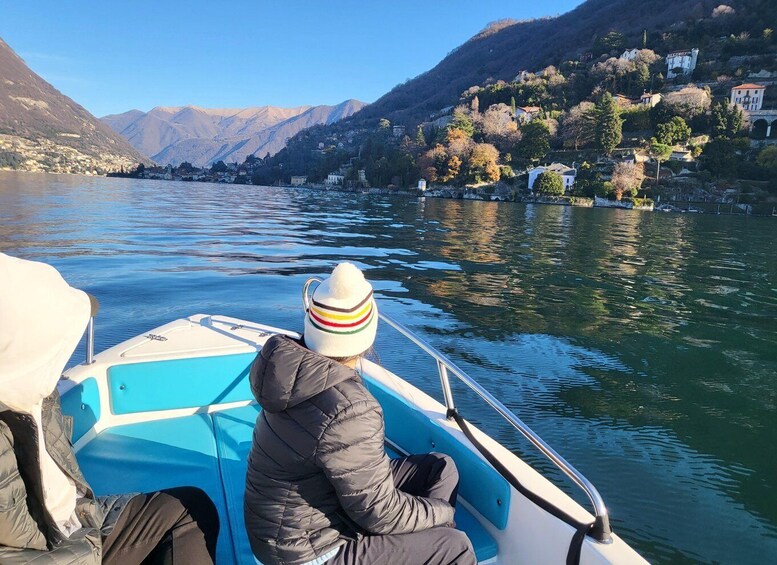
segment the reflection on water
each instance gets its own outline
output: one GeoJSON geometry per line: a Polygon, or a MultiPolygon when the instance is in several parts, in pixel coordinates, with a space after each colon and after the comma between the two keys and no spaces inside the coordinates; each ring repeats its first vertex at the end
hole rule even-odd
{"type": "MultiPolygon", "coordinates": [[[[625,211],[434,200],[420,201],[361,195],[327,194],[268,188],[0,173],[0,250],[55,264],[70,282],[99,296],[102,306],[97,326],[97,348],[104,348],[171,319],[199,312],[222,313],[301,330],[300,287],[307,276],[324,273],[345,258],[368,270],[384,309],[413,327],[483,383],[594,482],[608,503],[616,531],[653,561],[749,563],[777,553],[777,346],[777,260],[773,248],[777,227],[773,219],[637,213],[625,211]]],[[[377,342],[380,359],[438,398],[435,368],[384,327],[377,342]]],[[[546,473],[555,474],[549,465],[476,400],[457,386],[455,390],[464,414],[546,473]]]]}

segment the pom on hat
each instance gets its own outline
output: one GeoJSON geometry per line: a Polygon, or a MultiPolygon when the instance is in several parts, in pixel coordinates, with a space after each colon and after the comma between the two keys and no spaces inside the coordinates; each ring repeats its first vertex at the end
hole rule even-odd
{"type": "Polygon", "coordinates": [[[377,329],[378,316],[377,307],[374,300],[372,287],[358,268],[350,263],[340,263],[335,268],[330,277],[325,280],[314,290],[310,306],[306,313],[304,336],[306,347],[324,356],[341,358],[359,355],[371,347],[374,341],[377,329]]]}
{"type": "Polygon", "coordinates": [[[366,280],[363,274],[356,266],[351,263],[344,262],[337,265],[329,278],[329,291],[331,296],[336,299],[347,299],[349,295],[356,293],[367,284],[366,280]]]}

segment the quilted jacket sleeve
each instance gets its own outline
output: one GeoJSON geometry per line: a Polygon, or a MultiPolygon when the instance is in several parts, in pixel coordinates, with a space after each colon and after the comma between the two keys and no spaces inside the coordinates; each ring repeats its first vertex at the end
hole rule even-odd
{"type": "Polygon", "coordinates": [[[40,551],[29,549],[14,549],[0,546],[0,562],[4,565],[98,565],[101,561],[99,552],[95,551],[93,546],[83,539],[81,542],[64,544],[47,551],[40,551]]]}
{"type": "Polygon", "coordinates": [[[357,403],[345,410],[330,423],[321,438],[315,459],[335,489],[341,505],[350,518],[363,529],[374,534],[399,534],[420,531],[452,522],[454,509],[447,501],[409,495],[397,489],[394,485],[388,458],[384,449],[384,423],[380,411],[367,403],[357,403]]]}
{"type": "Polygon", "coordinates": [[[17,460],[14,451],[14,438],[5,422],[0,421],[0,563],[7,563],[3,556],[4,546],[11,548],[45,550],[47,546],[46,539],[28,510],[27,492],[25,484],[19,472],[17,460]]]}

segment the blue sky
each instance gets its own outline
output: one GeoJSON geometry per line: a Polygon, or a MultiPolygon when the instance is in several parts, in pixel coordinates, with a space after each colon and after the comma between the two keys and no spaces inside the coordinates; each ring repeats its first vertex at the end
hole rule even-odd
{"type": "Polygon", "coordinates": [[[370,103],[401,82],[433,67],[448,53],[494,20],[505,18],[523,19],[563,13],[579,4],[581,0],[548,0],[541,2],[474,0],[393,0],[225,1],[131,0],[0,0],[0,36],[41,76],[97,116],[137,108],[146,111],[157,105],[168,106],[191,104],[205,107],[292,106],[311,104],[334,104],[353,97],[370,103]]]}

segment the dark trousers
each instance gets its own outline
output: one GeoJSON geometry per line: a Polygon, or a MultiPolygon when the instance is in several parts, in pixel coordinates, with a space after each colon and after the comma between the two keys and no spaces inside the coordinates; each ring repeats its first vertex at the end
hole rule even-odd
{"type": "Polygon", "coordinates": [[[201,490],[193,487],[181,487],[132,497],[120,515],[112,531],[103,541],[103,563],[111,565],[173,565],[194,565],[214,563],[219,526],[218,512],[208,495],[201,490]]]}
{"type": "MultiPolygon", "coordinates": [[[[465,533],[450,527],[437,527],[427,530],[405,534],[373,535],[360,536],[340,547],[338,554],[326,563],[329,565],[476,565],[476,559],[470,542],[465,533]]],[[[417,496],[445,499],[455,506],[459,479],[455,464],[449,456],[436,453],[397,458],[391,461],[394,483],[401,491],[417,496]]]]}

